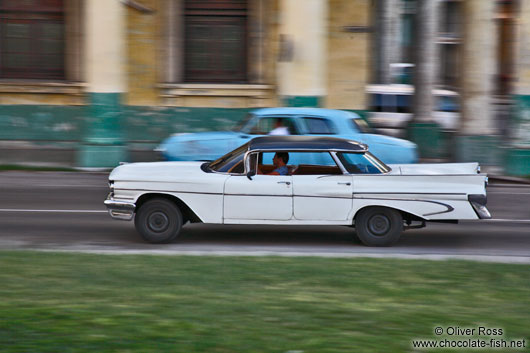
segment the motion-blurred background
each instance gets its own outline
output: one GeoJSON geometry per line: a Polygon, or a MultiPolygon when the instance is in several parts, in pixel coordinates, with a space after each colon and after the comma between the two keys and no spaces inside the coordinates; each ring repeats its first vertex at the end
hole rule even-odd
{"type": "Polygon", "coordinates": [[[20,164],[80,167],[112,167],[123,161],[155,160],[154,147],[172,133],[229,129],[252,109],[260,107],[293,106],[343,109],[359,113],[381,133],[409,139],[417,143],[422,160],[477,161],[494,172],[517,176],[530,175],[530,0],[0,0],[0,164],[20,164]]]}

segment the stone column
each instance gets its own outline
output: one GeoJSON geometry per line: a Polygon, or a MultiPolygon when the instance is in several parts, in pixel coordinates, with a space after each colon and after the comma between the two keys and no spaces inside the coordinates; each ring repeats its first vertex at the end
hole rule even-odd
{"type": "Polygon", "coordinates": [[[498,145],[499,139],[496,135],[493,107],[492,103],[493,85],[496,69],[496,58],[495,1],[473,0],[462,1],[463,11],[462,63],[461,82],[461,109],[460,128],[456,140],[456,152],[455,157],[457,161],[478,161],[485,165],[495,165],[499,163],[498,145]]]}
{"type": "Polygon", "coordinates": [[[530,0],[520,0],[520,11],[518,15],[518,23],[516,43],[516,55],[515,76],[517,80],[515,88],[514,100],[516,104],[511,128],[512,132],[512,140],[505,161],[505,170],[508,174],[520,176],[526,175],[530,175],[530,0]]]}
{"type": "Polygon", "coordinates": [[[392,75],[391,64],[400,62],[400,47],[399,42],[401,14],[400,0],[376,0],[374,11],[375,23],[375,33],[376,37],[373,42],[373,51],[374,55],[377,59],[376,65],[374,65],[375,83],[384,84],[388,84],[392,83],[392,75]]]}
{"type": "Polygon", "coordinates": [[[427,158],[436,158],[440,156],[441,148],[441,132],[433,117],[433,112],[435,109],[435,102],[433,92],[435,85],[437,66],[439,62],[436,43],[438,31],[438,18],[439,0],[422,0],[416,2],[417,10],[415,17],[415,46],[414,75],[413,80],[415,91],[413,99],[413,118],[409,126],[409,139],[418,144],[420,157],[427,158]]]}
{"type": "Polygon", "coordinates": [[[85,131],[83,142],[78,155],[78,166],[88,168],[113,167],[126,159],[126,149],[124,145],[121,121],[121,106],[122,96],[125,89],[125,66],[126,62],[125,53],[125,7],[120,0],[90,0],[85,2],[85,60],[87,91],[87,103],[85,131]]]}
{"type": "Polygon", "coordinates": [[[278,67],[278,86],[279,94],[283,104],[287,106],[294,106],[317,107],[322,106],[326,91],[327,37],[328,0],[280,0],[280,51],[278,67]]]}

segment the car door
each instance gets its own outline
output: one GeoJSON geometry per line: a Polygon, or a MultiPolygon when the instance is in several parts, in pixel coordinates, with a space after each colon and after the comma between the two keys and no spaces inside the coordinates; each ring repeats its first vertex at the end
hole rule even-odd
{"type": "Polygon", "coordinates": [[[334,222],[348,220],[352,209],[352,197],[353,191],[352,180],[352,176],[343,174],[333,159],[328,152],[320,152],[316,153],[310,152],[298,152],[292,154],[292,158],[299,163],[293,175],[293,202],[294,218],[298,220],[327,221],[334,222]]]}
{"type": "Polygon", "coordinates": [[[352,209],[352,198],[353,188],[351,175],[293,175],[293,198],[294,218],[298,220],[333,221],[343,221],[347,220],[352,209]]]}
{"type": "Polygon", "coordinates": [[[224,223],[240,223],[252,220],[258,221],[269,220],[286,221],[291,219],[293,214],[292,187],[292,176],[266,175],[255,175],[250,179],[244,175],[231,175],[225,183],[224,192],[223,213],[224,223]]]}

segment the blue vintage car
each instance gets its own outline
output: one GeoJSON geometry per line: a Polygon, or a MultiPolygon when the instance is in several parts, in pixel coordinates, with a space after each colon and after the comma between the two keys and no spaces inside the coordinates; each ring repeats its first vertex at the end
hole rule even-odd
{"type": "Polygon", "coordinates": [[[290,135],[310,135],[331,136],[359,141],[369,146],[370,150],[384,162],[388,164],[401,164],[416,163],[418,159],[417,146],[410,141],[372,133],[365,121],[358,115],[352,112],[338,110],[314,108],[262,108],[251,112],[231,131],[188,133],[174,134],[162,142],[158,148],[164,160],[175,161],[213,160],[256,137],[267,135],[280,123],[290,135]]]}

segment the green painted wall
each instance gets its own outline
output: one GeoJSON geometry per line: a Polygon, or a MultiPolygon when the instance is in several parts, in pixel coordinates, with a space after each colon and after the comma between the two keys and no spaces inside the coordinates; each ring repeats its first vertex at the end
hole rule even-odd
{"type": "Polygon", "coordinates": [[[501,143],[498,136],[463,136],[459,135],[454,138],[455,155],[454,156],[456,162],[478,162],[482,165],[497,166],[501,165],[504,158],[505,151],[500,147],[501,143]]]}
{"type": "Polygon", "coordinates": [[[513,132],[513,145],[522,148],[526,148],[530,149],[530,95],[514,95],[515,107],[515,113],[513,116],[512,124],[511,128],[513,132]]]}
{"type": "Polygon", "coordinates": [[[240,120],[244,118],[247,113],[254,109],[246,108],[189,108],[125,106],[123,112],[125,124],[124,124],[126,140],[142,142],[159,141],[173,133],[224,130],[230,129],[240,120]]]}
{"type": "Polygon", "coordinates": [[[408,139],[416,143],[418,147],[420,158],[436,159],[442,157],[445,143],[442,139],[442,131],[436,123],[421,123],[411,122],[408,127],[408,139]]]}
{"type": "Polygon", "coordinates": [[[84,122],[87,115],[87,111],[86,107],[80,106],[60,106],[38,105],[2,105],[0,108],[0,140],[41,140],[64,141],[80,141],[82,137],[84,122]]]}
{"type": "Polygon", "coordinates": [[[119,124],[123,130],[123,138],[125,142],[158,142],[173,133],[188,132],[194,132],[229,129],[253,109],[247,108],[187,108],[163,107],[121,106],[121,122],[116,121],[117,115],[116,106],[99,98],[94,99],[93,111],[87,106],[14,105],[6,105],[0,106],[0,140],[58,141],[71,141],[82,142],[88,127],[94,123],[93,114],[108,116],[109,120],[105,126],[97,126],[93,128],[94,135],[102,128],[112,131],[112,135],[116,133],[115,129],[119,124]]]}
{"type": "Polygon", "coordinates": [[[283,96],[282,101],[283,105],[289,107],[323,107],[323,98],[319,96],[283,96]]]}
{"type": "Polygon", "coordinates": [[[504,168],[506,172],[511,175],[522,176],[530,176],[530,95],[514,95],[515,107],[515,113],[511,122],[511,130],[513,133],[513,139],[507,152],[504,161],[504,168]]]}

